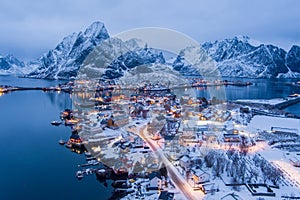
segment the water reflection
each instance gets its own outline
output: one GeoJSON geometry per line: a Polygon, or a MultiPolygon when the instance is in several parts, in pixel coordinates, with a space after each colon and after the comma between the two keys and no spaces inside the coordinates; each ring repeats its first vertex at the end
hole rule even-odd
{"type": "Polygon", "coordinates": [[[44,92],[44,93],[49,99],[52,105],[56,105],[62,110],[64,110],[66,108],[72,108],[72,95],[70,93],[60,92],[54,92],[50,91],[52,92],[44,92]]]}

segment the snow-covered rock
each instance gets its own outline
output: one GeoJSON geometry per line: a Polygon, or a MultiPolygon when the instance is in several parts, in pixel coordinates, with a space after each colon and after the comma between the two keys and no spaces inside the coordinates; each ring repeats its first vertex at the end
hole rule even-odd
{"type": "Polygon", "coordinates": [[[300,78],[300,47],[295,45],[287,52],[280,48],[273,45],[265,45],[244,36],[238,36],[231,39],[227,39],[204,43],[201,47],[188,47],[182,50],[177,57],[175,56],[166,63],[165,59],[161,50],[157,50],[141,45],[137,39],[132,39],[127,41],[123,41],[117,38],[110,38],[108,33],[103,23],[99,22],[93,22],[84,32],[74,33],[66,37],[53,49],[38,59],[27,63],[18,60],[12,56],[0,57],[0,74],[27,74],[26,77],[57,79],[68,79],[76,77],[83,67],[83,73],[97,77],[102,76],[110,78],[115,78],[123,76],[125,72],[137,66],[141,65],[158,63],[171,66],[177,71],[184,75],[197,75],[219,77],[239,77],[262,78],[300,78]]]}
{"type": "Polygon", "coordinates": [[[35,65],[39,65],[39,67],[27,75],[29,77],[39,78],[60,79],[68,79],[76,76],[79,68],[82,63],[92,50],[100,44],[100,42],[110,37],[103,23],[99,22],[93,22],[84,32],[74,33],[64,38],[62,42],[57,45],[55,49],[50,50],[49,52],[33,63],[29,63],[29,66],[33,64],[35,65]]]}
{"type": "Polygon", "coordinates": [[[202,46],[210,57],[211,56],[216,62],[216,64],[222,75],[222,76],[233,77],[269,78],[279,77],[290,78],[294,78],[299,70],[300,51],[298,46],[293,46],[289,53],[286,52],[282,49],[273,45],[258,44],[258,42],[254,42],[248,37],[235,37],[231,39],[226,39],[219,41],[204,43],[202,46]]]}
{"type": "Polygon", "coordinates": [[[289,68],[291,71],[300,73],[300,47],[295,45],[293,45],[291,49],[289,51],[286,56],[286,64],[289,68]]]}
{"type": "Polygon", "coordinates": [[[0,75],[8,75],[10,74],[21,75],[25,73],[28,73],[27,69],[25,66],[24,62],[21,61],[16,58],[12,55],[9,55],[5,56],[0,56],[0,75]]]}
{"type": "Polygon", "coordinates": [[[148,48],[144,43],[142,43],[137,39],[131,39],[127,41],[123,41],[117,38],[109,38],[101,43],[101,44],[90,53],[83,63],[78,73],[78,77],[99,78],[99,77],[108,78],[118,78],[124,75],[124,72],[141,65],[152,64],[157,63],[164,64],[165,60],[162,52],[152,48],[148,48]]]}

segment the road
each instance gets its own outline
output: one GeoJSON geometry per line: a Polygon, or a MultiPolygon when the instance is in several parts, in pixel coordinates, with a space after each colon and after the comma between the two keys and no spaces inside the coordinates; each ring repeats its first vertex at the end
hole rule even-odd
{"type": "Polygon", "coordinates": [[[164,154],[163,150],[161,149],[159,145],[157,145],[155,141],[152,140],[146,130],[146,127],[142,127],[139,132],[141,138],[146,142],[159,159],[166,167],[169,174],[170,178],[176,187],[178,189],[179,189],[184,197],[189,200],[203,199],[204,195],[201,191],[194,191],[192,187],[190,186],[186,180],[178,171],[172,163],[168,160],[164,154]]]}

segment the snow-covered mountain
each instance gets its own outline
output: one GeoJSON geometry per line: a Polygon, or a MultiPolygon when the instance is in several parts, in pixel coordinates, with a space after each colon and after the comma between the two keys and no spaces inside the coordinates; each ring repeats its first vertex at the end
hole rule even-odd
{"type": "Polygon", "coordinates": [[[100,42],[110,37],[103,23],[99,22],[93,22],[84,32],[74,33],[64,38],[62,42],[60,43],[53,49],[36,61],[28,64],[38,66],[34,71],[30,72],[27,76],[37,78],[62,79],[68,79],[76,76],[79,68],[82,63],[92,50],[101,43],[100,42]]]}
{"type": "Polygon", "coordinates": [[[236,37],[219,41],[203,43],[202,47],[207,53],[210,56],[216,61],[216,64],[222,75],[228,77],[240,77],[263,78],[292,78],[299,77],[300,65],[300,47],[294,45],[288,53],[284,50],[273,45],[257,44],[253,44],[249,37],[243,37],[236,37]]]}
{"type": "Polygon", "coordinates": [[[55,49],[51,50],[37,61],[29,64],[35,66],[40,66],[26,76],[29,76],[27,77],[57,79],[67,79],[76,77],[79,71],[82,76],[82,73],[88,74],[88,77],[100,77],[96,75],[102,75],[109,78],[116,78],[122,76],[126,70],[143,64],[156,63],[164,63],[165,61],[161,53],[153,49],[145,47],[141,48],[137,40],[134,39],[124,42],[116,38],[109,38],[109,35],[103,23],[99,22],[95,22],[88,27],[84,32],[74,33],[64,38],[62,42],[58,44],[55,49]],[[102,66],[108,66],[103,71],[102,66]],[[120,53],[129,50],[127,53],[120,53]],[[114,57],[114,60],[110,60],[114,57]]]}
{"type": "Polygon", "coordinates": [[[13,74],[19,75],[21,74],[28,73],[27,69],[25,66],[24,62],[21,61],[16,58],[12,55],[9,55],[5,56],[0,56],[0,75],[4,75],[13,74]]]}
{"type": "Polygon", "coordinates": [[[286,64],[289,68],[292,71],[300,73],[300,47],[295,45],[294,45],[287,54],[286,57],[286,64]]]}
{"type": "Polygon", "coordinates": [[[145,43],[137,39],[132,39],[124,41],[118,38],[109,38],[101,43],[101,44],[90,53],[83,63],[78,73],[78,77],[82,77],[97,78],[101,77],[106,78],[118,78],[124,75],[125,72],[131,69],[141,65],[156,63],[164,64],[165,62],[162,52],[152,48],[148,48],[145,43]]]}
{"type": "Polygon", "coordinates": [[[163,64],[166,62],[162,53],[154,49],[150,48],[138,48],[138,49],[134,51],[130,51],[119,57],[110,64],[107,69],[103,75],[107,78],[118,78],[124,75],[124,72],[141,65],[143,65],[155,63],[163,64]]]}
{"type": "Polygon", "coordinates": [[[12,56],[0,57],[0,74],[20,74],[27,73],[26,77],[57,79],[68,79],[76,77],[79,71],[96,77],[100,75],[111,78],[123,76],[125,72],[137,66],[147,64],[159,64],[169,65],[182,74],[187,75],[202,75],[209,76],[240,77],[263,78],[296,78],[300,77],[300,47],[295,45],[287,52],[277,46],[261,44],[244,36],[235,37],[231,39],[218,40],[214,42],[206,42],[198,48],[192,47],[188,47],[182,50],[177,57],[172,60],[172,63],[166,63],[162,52],[148,47],[146,45],[142,47],[136,39],[126,41],[122,41],[116,38],[110,38],[108,33],[103,23],[99,22],[94,22],[85,31],[72,34],[66,37],[53,49],[38,59],[27,63],[18,60],[12,56]],[[99,68],[99,66],[109,66],[104,68],[99,68]],[[79,68],[83,66],[83,71],[79,68]]]}

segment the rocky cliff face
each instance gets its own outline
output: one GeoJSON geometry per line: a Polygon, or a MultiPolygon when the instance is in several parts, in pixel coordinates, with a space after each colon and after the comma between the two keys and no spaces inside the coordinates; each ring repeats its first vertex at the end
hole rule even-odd
{"type": "Polygon", "coordinates": [[[286,57],[286,64],[289,68],[291,71],[300,73],[300,47],[295,45],[294,45],[287,54],[286,57]]]}
{"type": "Polygon", "coordinates": [[[16,58],[12,55],[9,55],[5,56],[0,56],[0,73],[1,75],[12,74],[22,74],[27,72],[25,66],[24,62],[21,61],[16,58]]]}
{"type": "Polygon", "coordinates": [[[88,27],[84,32],[74,33],[64,38],[62,42],[58,44],[55,48],[49,51],[49,52],[33,63],[30,63],[38,66],[35,70],[28,74],[28,77],[40,78],[59,79],[67,79],[75,77],[80,66],[85,59],[94,48],[100,44],[102,40],[109,38],[108,33],[103,23],[99,22],[95,22],[88,27]]]}
{"type": "Polygon", "coordinates": [[[267,78],[278,78],[283,77],[288,78],[293,78],[298,75],[297,72],[297,57],[298,59],[298,67],[299,65],[299,46],[293,46],[291,50],[287,53],[282,49],[272,45],[266,45],[262,44],[258,45],[253,45],[249,37],[235,37],[232,39],[224,39],[226,40],[204,43],[202,46],[205,50],[209,56],[211,56],[216,62],[216,64],[220,71],[222,76],[235,77],[267,78]]]}
{"type": "MultiPolygon", "coordinates": [[[[68,79],[76,77],[80,68],[85,65],[89,65],[84,69],[91,73],[110,78],[116,78],[124,75],[124,72],[137,66],[146,64],[159,63],[167,65],[161,51],[149,48],[147,46],[141,47],[135,39],[124,41],[114,38],[109,39],[109,35],[103,23],[99,22],[93,22],[84,32],[74,33],[66,37],[54,48],[37,60],[27,63],[18,60],[12,56],[0,57],[0,73],[5,74],[21,74],[27,73],[27,77],[57,79],[68,79]],[[100,54],[107,53],[105,60],[89,55],[95,53],[94,52],[100,54]],[[130,49],[130,51],[121,52],[125,49],[130,49]],[[106,66],[105,70],[98,66],[106,66]],[[102,43],[108,39],[110,42],[102,43]],[[114,60],[110,59],[114,56],[114,60]],[[87,61],[91,63],[83,63],[87,61]]],[[[300,77],[300,47],[295,45],[287,52],[280,48],[273,45],[268,45],[255,43],[248,37],[244,36],[204,43],[200,49],[187,48],[182,50],[173,63],[169,64],[176,70],[185,75],[204,75],[220,73],[221,76],[228,77],[270,78],[293,78],[300,77]],[[185,58],[193,54],[198,56],[196,62],[193,62],[206,67],[198,69],[185,58]]]]}

